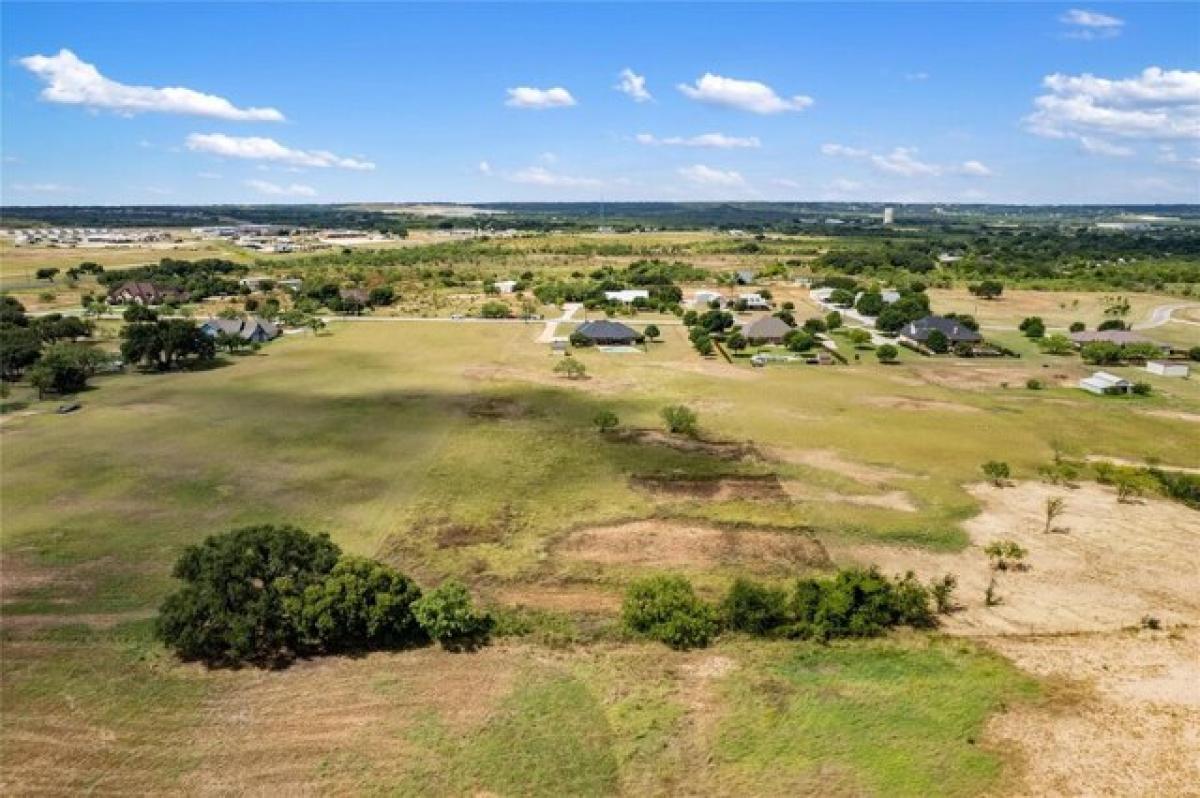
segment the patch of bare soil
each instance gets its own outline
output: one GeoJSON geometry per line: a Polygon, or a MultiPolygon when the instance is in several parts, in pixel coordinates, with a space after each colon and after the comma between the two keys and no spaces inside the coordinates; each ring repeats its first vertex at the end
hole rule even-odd
{"type": "Polygon", "coordinates": [[[877,407],[899,410],[924,411],[935,411],[965,413],[977,413],[982,411],[978,408],[973,406],[943,401],[896,396],[873,396],[860,400],[865,404],[877,407]]]}
{"type": "Polygon", "coordinates": [[[472,418],[491,420],[511,420],[527,417],[530,413],[530,408],[518,401],[504,397],[489,397],[480,396],[470,398],[465,407],[465,412],[472,418]]]}
{"type": "Polygon", "coordinates": [[[892,490],[877,494],[843,494],[830,491],[823,492],[815,490],[804,482],[788,481],[781,484],[788,497],[796,500],[829,503],[842,503],[907,512],[915,512],[919,509],[908,492],[899,490],[892,490]]]}
{"type": "Polygon", "coordinates": [[[671,434],[662,431],[650,429],[633,429],[614,433],[614,438],[642,444],[662,446],[684,452],[695,453],[728,460],[761,459],[758,449],[752,443],[740,441],[716,441],[671,434]]]}
{"type": "Polygon", "coordinates": [[[405,731],[431,712],[452,731],[464,731],[481,724],[512,686],[516,672],[528,659],[528,653],[505,646],[490,646],[466,656],[432,647],[400,653],[376,653],[360,658],[330,657],[304,662],[279,672],[250,670],[212,675],[224,683],[205,708],[191,750],[201,761],[183,785],[184,792],[219,794],[302,795],[319,793],[356,794],[370,784],[396,783],[409,759],[405,731]]]}
{"type": "Polygon", "coordinates": [[[1168,633],[1133,632],[1047,637],[1005,637],[988,639],[988,644],[1027,672],[1071,685],[1079,695],[1065,704],[1025,705],[992,718],[985,735],[991,744],[1017,748],[1025,765],[1022,794],[1055,795],[1200,796],[1200,633],[1193,629],[1168,633]]]}
{"type": "Polygon", "coordinates": [[[774,448],[766,451],[766,454],[775,460],[834,472],[860,482],[872,485],[884,485],[893,480],[911,478],[913,475],[889,467],[869,464],[849,460],[834,450],[794,450],[774,448]]]}
{"type": "Polygon", "coordinates": [[[1120,466],[1140,468],[1156,468],[1165,472],[1175,472],[1193,474],[1200,474],[1200,468],[1177,466],[1171,466],[1124,458],[1099,455],[1088,455],[1085,459],[1090,462],[1102,462],[1120,466]]]}
{"type": "Polygon", "coordinates": [[[495,597],[505,604],[559,612],[575,613],[614,614],[620,609],[622,598],[619,594],[584,585],[531,584],[509,586],[496,591],[495,597]]]}
{"type": "Polygon", "coordinates": [[[1135,411],[1145,415],[1181,420],[1196,423],[1200,423],[1200,414],[1179,411],[1159,410],[1141,410],[1135,411]]]}
{"type": "Polygon", "coordinates": [[[500,383],[507,382],[527,383],[557,387],[576,387],[585,388],[590,393],[613,394],[623,392],[635,386],[632,382],[590,375],[584,380],[571,380],[553,373],[549,363],[545,373],[532,370],[505,366],[472,366],[463,370],[463,376],[469,380],[500,383]]]}
{"type": "Polygon", "coordinates": [[[828,556],[820,542],[803,531],[770,531],[717,526],[691,521],[650,519],[641,521],[580,529],[570,534],[557,548],[559,553],[568,559],[602,565],[628,566],[709,568],[724,565],[737,565],[759,572],[781,571],[794,572],[798,568],[808,568],[828,564],[828,556]]]}
{"type": "Polygon", "coordinates": [[[1077,367],[1067,369],[1055,368],[1043,369],[997,366],[984,366],[969,362],[958,362],[953,365],[926,366],[916,367],[913,371],[927,383],[957,390],[989,390],[1002,387],[1023,387],[1028,379],[1037,379],[1053,387],[1073,382],[1082,370],[1077,367]]]}
{"type": "Polygon", "coordinates": [[[1091,483],[1074,490],[1032,482],[1001,489],[979,484],[969,490],[982,504],[984,511],[964,524],[972,544],[960,553],[943,553],[880,545],[829,545],[834,561],[879,565],[885,572],[902,573],[910,569],[926,579],[953,572],[959,581],[956,597],[963,608],[946,619],[945,628],[952,633],[976,635],[1110,631],[1136,625],[1147,615],[1167,624],[1200,624],[1200,592],[1196,589],[1200,567],[1200,513],[1175,503],[1150,498],[1133,505],[1118,502],[1113,491],[1091,483]],[[1012,539],[1028,551],[1026,570],[993,571],[983,549],[990,541],[1012,539]],[[1045,532],[1047,499],[1063,498],[1066,510],[1050,525],[1063,531],[1045,532]],[[986,607],[984,593],[992,579],[1001,604],[986,607]]]}
{"type": "Polygon", "coordinates": [[[759,476],[729,476],[706,479],[684,476],[656,475],[632,476],[629,483],[634,487],[650,493],[658,497],[681,499],[703,499],[711,501],[748,500],[786,501],[788,496],[777,476],[772,474],[759,476]]]}

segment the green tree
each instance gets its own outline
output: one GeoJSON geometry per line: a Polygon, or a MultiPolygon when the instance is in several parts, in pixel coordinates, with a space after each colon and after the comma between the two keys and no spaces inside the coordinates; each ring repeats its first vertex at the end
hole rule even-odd
{"type": "Polygon", "coordinates": [[[127,322],[136,322],[157,321],[158,317],[158,312],[152,307],[135,302],[128,305],[123,312],[123,319],[127,322]]]}
{"type": "Polygon", "coordinates": [[[1073,345],[1071,340],[1065,335],[1061,333],[1054,333],[1039,340],[1039,346],[1042,352],[1053,355],[1067,355],[1073,353],[1073,345]]]}
{"type": "Polygon", "coordinates": [[[800,329],[794,329],[785,334],[783,338],[784,345],[790,350],[796,352],[802,352],[811,349],[815,343],[815,339],[812,334],[800,329]]]}
{"type": "Polygon", "coordinates": [[[53,283],[54,277],[61,271],[57,268],[38,268],[35,274],[37,280],[45,280],[53,283]]]}
{"type": "Polygon", "coordinates": [[[832,311],[826,315],[824,321],[827,330],[834,330],[840,328],[843,324],[842,314],[836,311],[832,311]]]}
{"type": "Polygon", "coordinates": [[[41,337],[36,329],[0,321],[0,376],[9,380],[18,378],[27,368],[35,363],[40,356],[42,344],[41,337]]]}
{"type": "Polygon", "coordinates": [[[932,329],[926,339],[925,344],[933,353],[944,354],[949,350],[949,340],[946,335],[937,329],[932,329]]]}
{"type": "Polygon", "coordinates": [[[852,328],[847,331],[847,337],[851,344],[858,348],[862,348],[870,344],[871,340],[871,335],[868,330],[861,328],[852,328]]]}
{"type": "Polygon", "coordinates": [[[886,306],[885,302],[880,291],[876,289],[865,292],[859,297],[855,306],[856,310],[861,314],[865,316],[878,316],[886,306]]]}
{"type": "Polygon", "coordinates": [[[1000,461],[989,461],[984,463],[981,467],[982,472],[995,487],[1003,487],[1012,474],[1007,463],[1000,461]]]}
{"type": "Polygon", "coordinates": [[[593,340],[577,330],[571,333],[569,337],[569,341],[572,346],[580,348],[589,347],[593,345],[593,340]]]}
{"type": "Polygon", "coordinates": [[[209,361],[215,356],[215,342],[192,321],[184,319],[161,319],[156,322],[144,322],[128,324],[122,332],[121,352],[126,361],[136,364],[143,363],[160,370],[168,370],[189,361],[209,361]]]}
{"type": "Polygon", "coordinates": [[[599,432],[604,433],[610,432],[618,427],[619,423],[619,418],[615,412],[605,409],[597,412],[593,419],[593,423],[599,432]]]}
{"type": "Polygon", "coordinates": [[[164,601],[155,627],[159,638],[185,660],[201,660],[212,665],[234,665],[247,662],[274,666],[288,661],[303,649],[303,636],[293,614],[309,586],[322,582],[336,565],[340,552],[325,534],[312,535],[294,527],[265,525],[241,528],[207,538],[203,543],[185,548],[172,573],[185,584],[164,601]]]}
{"type": "Polygon", "coordinates": [[[991,300],[997,298],[1003,293],[1004,287],[1001,282],[993,280],[984,280],[979,283],[968,286],[968,290],[974,295],[984,299],[991,300]]]}
{"type": "Polygon", "coordinates": [[[1028,554],[1027,550],[1011,539],[1003,539],[989,542],[984,548],[984,552],[989,558],[992,564],[992,568],[996,570],[1007,570],[1011,568],[1022,568],[1021,564],[1028,554]]]}
{"type": "Polygon", "coordinates": [[[731,585],[720,606],[721,615],[727,628],[756,635],[763,635],[783,625],[787,620],[787,595],[784,590],[768,587],[743,578],[738,578],[731,585]]]}
{"type": "Polygon", "coordinates": [[[681,649],[706,646],[718,631],[717,615],[713,608],[697,597],[689,581],[685,577],[661,575],[638,580],[628,587],[622,606],[622,623],[630,632],[663,642],[674,648],[681,649]]]}
{"type": "Polygon", "coordinates": [[[1026,317],[1020,324],[1018,329],[1027,337],[1033,339],[1041,339],[1045,334],[1045,326],[1043,320],[1039,317],[1026,317]]]}
{"type": "Polygon", "coordinates": [[[420,626],[429,637],[441,643],[443,647],[453,650],[474,648],[486,642],[495,622],[490,615],[476,608],[466,587],[456,581],[448,580],[421,596],[413,605],[413,612],[420,626]]]}
{"type": "Polygon", "coordinates": [[[1119,345],[1104,341],[1092,341],[1083,345],[1080,351],[1081,358],[1086,363],[1094,365],[1109,365],[1119,363],[1123,357],[1123,350],[1119,345]]]}
{"type": "Polygon", "coordinates": [[[564,375],[569,379],[574,380],[583,378],[586,374],[586,366],[576,358],[572,357],[565,357],[558,362],[553,369],[555,373],[564,375]]]}
{"type": "Polygon", "coordinates": [[[512,317],[511,309],[506,303],[498,301],[491,301],[483,304],[480,311],[480,317],[487,319],[504,319],[512,317]]]}
{"type": "Polygon", "coordinates": [[[899,356],[899,351],[897,347],[891,344],[881,344],[876,350],[877,357],[881,363],[888,364],[896,362],[899,356]]]}
{"type": "Polygon", "coordinates": [[[729,335],[726,341],[726,345],[733,351],[738,352],[745,350],[748,346],[748,342],[741,332],[735,331],[729,335]]]}
{"type": "Polygon", "coordinates": [[[698,419],[697,414],[685,405],[672,405],[665,407],[661,410],[661,415],[669,432],[676,434],[681,434],[693,437],[698,434],[698,419]]]}
{"type": "Polygon", "coordinates": [[[659,328],[655,325],[648,325],[644,330],[644,334],[645,338],[653,342],[660,338],[661,334],[659,328]]]}
{"type": "Polygon", "coordinates": [[[289,610],[307,644],[329,651],[343,651],[409,645],[423,640],[425,636],[413,612],[413,605],[422,595],[418,586],[407,577],[383,563],[363,557],[342,557],[327,575],[308,585],[300,596],[290,595],[289,610]]]}
{"type": "Polygon", "coordinates": [[[371,289],[368,296],[368,304],[373,307],[390,306],[395,300],[395,290],[390,286],[386,285],[382,285],[371,289]]]}

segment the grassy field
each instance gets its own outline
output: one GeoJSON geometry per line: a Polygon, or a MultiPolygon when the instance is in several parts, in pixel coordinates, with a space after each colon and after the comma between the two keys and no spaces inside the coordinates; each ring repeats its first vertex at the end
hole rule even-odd
{"type": "Polygon", "coordinates": [[[1040,291],[1007,287],[1001,297],[994,300],[978,299],[963,287],[954,289],[929,289],[929,294],[933,307],[940,311],[973,314],[982,325],[1015,328],[1025,317],[1040,316],[1048,326],[1066,328],[1074,321],[1083,321],[1090,330],[1109,317],[1104,312],[1119,297],[1127,299],[1131,308],[1125,320],[1135,323],[1148,319],[1152,309],[1159,306],[1183,304],[1185,300],[1167,295],[1121,292],[1040,291]]]}
{"type": "Polygon", "coordinates": [[[541,324],[342,323],[323,336],[295,335],[198,373],[100,377],[72,416],[50,414],[56,402],[22,401],[0,426],[3,455],[3,786],[6,792],[264,791],[395,792],[402,794],[775,794],[824,788],[826,794],[972,794],[1004,784],[1017,764],[982,742],[986,718],[1009,702],[1040,700],[1029,678],[973,645],[920,634],[835,648],[729,639],[706,651],[681,654],[622,640],[613,627],[613,600],[629,578],[662,568],[629,555],[639,546],[693,577],[710,597],[746,569],[778,581],[827,564],[787,560],[790,541],[866,542],[952,552],[967,543],[960,523],[979,510],[968,490],[986,459],[1007,460],[1018,478],[1031,477],[1057,445],[1071,452],[1194,466],[1200,393],[1196,382],[1150,377],[1156,395],[1103,400],[1068,387],[1085,370],[1076,359],[1046,358],[1013,333],[1026,357],[990,362],[908,357],[902,364],[750,369],[696,356],[678,326],[639,353],[578,352],[590,378],[573,382],[553,375],[554,356],[534,341],[541,324]],[[306,662],[280,673],[208,671],[178,664],[148,639],[149,617],[172,585],[168,570],[183,546],[235,525],[285,521],[329,533],[347,551],[383,557],[427,585],[446,575],[460,576],[487,602],[534,612],[534,633],[469,655],[432,649],[306,662]],[[682,401],[698,410],[704,441],[687,445],[657,433],[661,407],[682,401]],[[717,493],[656,493],[644,480],[661,477],[731,482],[717,493]],[[616,411],[627,433],[600,437],[590,423],[599,408],[616,411]],[[706,529],[737,533],[753,551],[707,547],[706,529]],[[780,488],[764,494],[741,493],[736,478],[772,478],[780,488]],[[665,530],[658,538],[628,539],[629,530],[665,530]],[[1030,375],[1048,380],[1049,390],[1025,390],[1030,375]],[[685,540],[664,533],[700,530],[685,540]]]}

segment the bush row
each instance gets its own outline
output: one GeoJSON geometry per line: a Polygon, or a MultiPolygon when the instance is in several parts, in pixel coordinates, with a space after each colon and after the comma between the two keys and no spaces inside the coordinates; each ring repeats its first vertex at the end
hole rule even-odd
{"type": "Polygon", "coordinates": [[[662,575],[637,581],[628,588],[622,607],[622,623],[628,631],[681,649],[706,646],[722,629],[755,635],[826,641],[834,638],[878,636],[893,627],[905,625],[923,629],[937,626],[937,613],[949,611],[955,579],[948,575],[926,587],[910,572],[902,577],[888,578],[875,569],[845,569],[827,578],[805,578],[797,580],[790,591],[737,578],[717,605],[711,604],[697,596],[690,582],[682,576],[662,575]]]}

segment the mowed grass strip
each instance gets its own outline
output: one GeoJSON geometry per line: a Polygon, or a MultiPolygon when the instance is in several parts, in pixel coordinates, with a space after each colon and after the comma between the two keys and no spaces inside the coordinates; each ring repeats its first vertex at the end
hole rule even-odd
{"type": "Polygon", "coordinates": [[[857,641],[832,645],[786,644],[758,649],[753,668],[725,682],[724,699],[731,712],[722,720],[715,755],[723,783],[773,794],[799,794],[816,790],[825,795],[975,795],[995,785],[1002,775],[1004,758],[982,745],[983,726],[988,716],[1015,701],[1037,697],[1037,685],[998,657],[981,652],[969,644],[914,637],[908,640],[857,641]]]}

